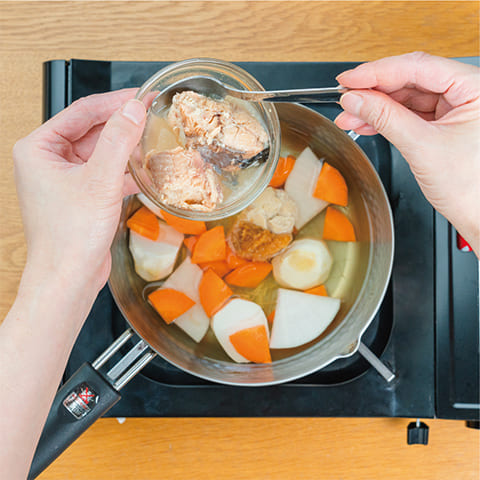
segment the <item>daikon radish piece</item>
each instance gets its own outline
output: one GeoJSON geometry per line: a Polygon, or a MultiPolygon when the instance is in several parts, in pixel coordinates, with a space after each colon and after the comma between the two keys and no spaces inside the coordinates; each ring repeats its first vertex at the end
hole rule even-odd
{"type": "Polygon", "coordinates": [[[282,286],[302,290],[310,289],[325,282],[329,275],[333,261],[332,257],[324,241],[305,238],[305,239],[295,240],[284,252],[275,257],[272,261],[274,279],[282,286]]]}
{"type": "Polygon", "coordinates": [[[322,161],[317,158],[310,148],[306,147],[297,158],[291,171],[285,183],[284,189],[291,198],[295,201],[297,208],[297,214],[295,223],[295,227],[299,230],[308,222],[325,208],[329,204],[325,200],[318,199],[313,196],[318,178],[322,167],[322,161]]]}
{"type": "Polygon", "coordinates": [[[268,326],[266,317],[261,307],[255,303],[250,301],[238,298],[235,298],[231,300],[213,316],[211,325],[214,333],[219,342],[229,357],[236,362],[241,363],[249,363],[248,359],[238,353],[230,340],[230,336],[240,331],[251,327],[264,326],[268,337],[268,326]]]}
{"type": "Polygon", "coordinates": [[[147,208],[158,217],[162,219],[163,219],[162,210],[157,206],[142,193],[138,193],[137,195],[137,199],[147,208]]]}
{"type": "Polygon", "coordinates": [[[130,230],[129,248],[133,258],[136,273],[146,281],[153,281],[160,280],[168,276],[173,270],[184,236],[166,224],[159,220],[159,234],[156,241],[151,240],[140,235],[134,231],[130,230]]]}
{"type": "Polygon", "coordinates": [[[315,339],[325,330],[335,317],[339,310],[340,306],[340,300],[336,298],[313,295],[302,292],[280,288],[278,291],[274,320],[272,328],[270,343],[270,348],[274,349],[298,347],[315,339]]]}
{"type": "Polygon", "coordinates": [[[197,343],[201,341],[205,335],[209,327],[209,318],[206,314],[200,302],[199,289],[199,285],[203,275],[202,269],[197,265],[191,263],[190,257],[186,257],[183,261],[164,283],[162,287],[167,288],[175,289],[182,292],[194,301],[196,304],[182,315],[175,319],[173,323],[183,330],[197,343]]]}

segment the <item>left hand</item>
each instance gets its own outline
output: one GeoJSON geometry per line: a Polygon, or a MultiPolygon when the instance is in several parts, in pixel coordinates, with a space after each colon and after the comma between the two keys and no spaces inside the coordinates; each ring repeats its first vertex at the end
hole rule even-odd
{"type": "Polygon", "coordinates": [[[93,289],[92,294],[96,294],[107,280],[111,266],[110,247],[118,224],[123,196],[136,192],[136,184],[125,171],[130,155],[141,138],[145,123],[145,106],[140,102],[133,99],[136,89],[129,89],[98,95],[94,95],[80,99],[15,144],[13,156],[17,189],[23,220],[28,252],[26,270],[33,269],[36,273],[44,276],[52,274],[66,282],[82,282],[93,289]]]}

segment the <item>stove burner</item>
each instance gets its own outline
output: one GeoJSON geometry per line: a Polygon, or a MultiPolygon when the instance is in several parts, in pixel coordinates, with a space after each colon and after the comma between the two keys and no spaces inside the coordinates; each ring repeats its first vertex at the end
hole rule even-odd
{"type": "MultiPolygon", "coordinates": [[[[376,135],[358,138],[358,142],[378,172],[390,199],[395,223],[395,257],[390,288],[378,314],[362,338],[367,347],[398,375],[394,382],[387,382],[357,354],[334,362],[320,371],[291,383],[267,387],[231,387],[210,383],[179,370],[158,357],[121,390],[122,399],[105,414],[110,417],[375,417],[441,418],[478,420],[479,377],[478,264],[472,252],[463,252],[457,248],[456,233],[444,218],[434,212],[423,196],[401,154],[382,137],[376,135]]],[[[162,62],[104,62],[80,60],[57,60],[44,64],[44,120],[48,119],[74,100],[89,94],[137,86],[168,63],[162,62]]],[[[124,330],[127,325],[115,306],[109,291],[106,287],[101,292],[75,344],[65,371],[65,379],[71,377],[84,362],[95,360],[124,330]]],[[[333,78],[344,70],[355,67],[356,63],[279,62],[239,63],[268,89],[287,89],[294,82],[298,88],[329,86],[333,78]]],[[[340,111],[336,105],[312,107],[332,120],[340,111]]],[[[467,63],[480,63],[476,57],[467,63]]]]}

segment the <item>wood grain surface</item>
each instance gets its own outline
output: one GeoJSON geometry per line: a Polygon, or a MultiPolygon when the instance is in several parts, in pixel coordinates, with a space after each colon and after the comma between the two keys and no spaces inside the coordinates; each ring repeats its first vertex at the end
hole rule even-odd
{"type": "MultiPolygon", "coordinates": [[[[242,2],[4,2],[0,4],[0,157],[2,168],[0,180],[0,319],[4,316],[13,301],[26,256],[20,216],[16,200],[11,152],[14,142],[34,129],[41,122],[42,62],[57,58],[80,58],[114,60],[173,60],[197,56],[210,56],[236,61],[363,61],[419,49],[446,57],[479,55],[479,2],[242,2]]],[[[128,419],[122,426],[114,419],[102,419],[80,439],[41,476],[41,480],[86,479],[267,479],[478,479],[479,432],[464,428],[463,422],[430,420],[431,441],[429,446],[405,446],[407,420],[400,419],[128,419]]]]}

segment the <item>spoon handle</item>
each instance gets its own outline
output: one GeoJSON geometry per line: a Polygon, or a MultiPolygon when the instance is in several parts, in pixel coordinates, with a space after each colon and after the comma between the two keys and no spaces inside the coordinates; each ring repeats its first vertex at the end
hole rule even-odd
{"type": "Polygon", "coordinates": [[[338,102],[342,94],[348,91],[350,89],[340,86],[335,87],[323,88],[302,89],[267,91],[260,91],[254,92],[250,91],[241,91],[242,95],[242,99],[249,101],[260,101],[283,102],[314,103],[325,103],[338,102]]]}

